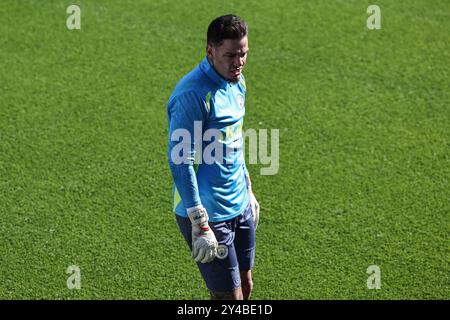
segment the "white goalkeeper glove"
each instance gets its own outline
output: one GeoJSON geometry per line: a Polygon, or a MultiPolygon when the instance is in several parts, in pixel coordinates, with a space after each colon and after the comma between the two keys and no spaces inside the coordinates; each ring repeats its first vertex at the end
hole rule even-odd
{"type": "Polygon", "coordinates": [[[208,215],[205,208],[202,205],[191,208],[187,208],[188,216],[192,224],[192,256],[196,262],[206,263],[212,261],[216,255],[217,251],[218,243],[215,236],[213,232],[210,228],[208,224],[208,215]]]}
{"type": "Polygon", "coordinates": [[[250,204],[253,218],[254,222],[255,229],[256,231],[259,221],[259,217],[260,207],[258,202],[256,199],[256,198],[251,190],[252,189],[247,190],[249,191],[250,204]]]}

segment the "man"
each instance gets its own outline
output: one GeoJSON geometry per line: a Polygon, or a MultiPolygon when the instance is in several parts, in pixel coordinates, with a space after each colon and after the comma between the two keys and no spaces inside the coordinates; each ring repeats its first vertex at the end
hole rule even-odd
{"type": "Polygon", "coordinates": [[[238,300],[250,298],[253,285],[251,271],[254,263],[255,233],[259,218],[259,205],[252,191],[250,179],[244,162],[242,128],[245,111],[245,80],[242,73],[248,54],[248,33],[247,24],[241,18],[234,15],[226,15],[214,19],[208,27],[206,55],[202,62],[182,79],[177,85],[169,100],[167,108],[169,131],[169,164],[174,182],[173,197],[177,223],[192,252],[194,258],[213,299],[228,299],[238,300]]]}

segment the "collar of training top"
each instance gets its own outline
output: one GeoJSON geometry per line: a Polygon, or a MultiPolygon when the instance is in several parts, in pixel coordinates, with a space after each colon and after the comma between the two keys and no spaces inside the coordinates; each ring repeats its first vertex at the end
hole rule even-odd
{"type": "Polygon", "coordinates": [[[202,61],[200,65],[201,70],[210,78],[219,85],[222,86],[226,86],[227,84],[232,85],[229,81],[225,80],[215,69],[210,63],[207,57],[205,57],[202,61]]]}

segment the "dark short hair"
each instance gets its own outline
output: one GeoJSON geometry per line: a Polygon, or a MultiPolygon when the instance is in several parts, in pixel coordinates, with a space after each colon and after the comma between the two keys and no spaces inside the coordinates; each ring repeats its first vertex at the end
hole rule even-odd
{"type": "Polygon", "coordinates": [[[246,22],[238,16],[230,14],[228,15],[221,16],[213,20],[210,24],[208,28],[207,35],[207,44],[211,44],[216,46],[220,46],[225,39],[240,40],[248,34],[248,27],[246,22]]]}

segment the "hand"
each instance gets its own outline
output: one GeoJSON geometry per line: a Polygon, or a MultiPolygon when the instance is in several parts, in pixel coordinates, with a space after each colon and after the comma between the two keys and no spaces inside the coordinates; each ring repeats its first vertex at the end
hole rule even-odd
{"type": "Polygon", "coordinates": [[[210,228],[208,224],[208,215],[205,208],[202,206],[198,206],[196,207],[188,209],[188,215],[190,220],[192,224],[192,256],[196,262],[206,263],[211,262],[214,258],[217,252],[218,243],[215,236],[213,232],[210,228]]]}
{"type": "Polygon", "coordinates": [[[258,202],[252,191],[249,190],[249,192],[250,204],[253,218],[255,227],[255,231],[256,230],[259,222],[259,217],[260,207],[258,202]]]}

